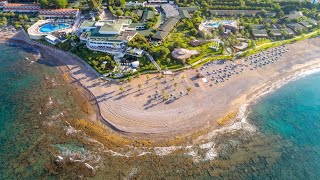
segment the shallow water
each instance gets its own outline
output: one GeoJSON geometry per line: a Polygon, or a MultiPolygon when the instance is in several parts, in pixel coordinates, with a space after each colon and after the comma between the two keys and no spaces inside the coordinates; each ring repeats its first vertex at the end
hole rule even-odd
{"type": "Polygon", "coordinates": [[[36,60],[32,50],[11,46],[0,45],[0,61],[1,65],[0,70],[0,175],[1,179],[24,178],[32,179],[48,177],[57,178],[76,178],[91,177],[95,179],[120,179],[124,178],[157,179],[161,178],[174,179],[180,178],[199,179],[246,179],[250,178],[259,179],[271,178],[276,179],[318,179],[320,175],[320,110],[320,74],[314,74],[290,83],[261,99],[251,107],[246,122],[237,122],[231,127],[209,133],[204,140],[196,144],[182,144],[166,147],[147,147],[140,144],[136,148],[135,143],[112,135],[109,131],[90,126],[84,121],[78,120],[87,116],[80,104],[84,102],[76,88],[65,82],[53,64],[43,59],[37,62],[30,62],[36,60]]]}

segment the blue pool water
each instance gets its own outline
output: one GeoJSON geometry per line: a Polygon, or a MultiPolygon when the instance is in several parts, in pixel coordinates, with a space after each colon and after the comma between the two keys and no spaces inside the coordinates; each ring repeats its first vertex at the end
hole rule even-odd
{"type": "Polygon", "coordinates": [[[49,23],[50,24],[46,24],[41,27],[40,27],[39,31],[43,33],[48,33],[59,30],[67,28],[71,27],[70,26],[70,24],[66,23],[53,24],[49,23]]]}

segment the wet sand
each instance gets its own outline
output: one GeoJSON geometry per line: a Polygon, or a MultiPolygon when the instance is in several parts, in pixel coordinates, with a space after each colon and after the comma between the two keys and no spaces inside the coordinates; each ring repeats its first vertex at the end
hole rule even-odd
{"type": "Polygon", "coordinates": [[[233,77],[228,81],[211,87],[208,83],[204,83],[199,79],[194,78],[198,70],[193,69],[178,73],[173,76],[160,77],[160,75],[150,75],[149,80],[145,75],[135,79],[131,82],[123,83],[116,83],[103,81],[99,79],[98,75],[87,66],[69,54],[61,51],[35,45],[41,52],[57,59],[55,66],[59,67],[63,72],[68,74],[83,88],[96,98],[92,102],[98,106],[97,110],[106,124],[113,129],[124,134],[142,137],[163,138],[171,138],[175,136],[185,136],[205,128],[216,129],[222,127],[216,121],[238,110],[241,105],[250,103],[260,94],[270,88],[270,86],[276,82],[293,75],[304,69],[320,67],[320,44],[319,37],[307,40],[301,41],[287,46],[290,50],[281,60],[275,63],[253,71],[247,71],[233,77]],[[173,101],[163,101],[163,99],[153,100],[156,90],[161,94],[173,94],[178,98],[173,101]],[[188,96],[186,94],[187,87],[191,87],[192,89],[188,96]],[[124,92],[119,91],[120,86],[124,87],[124,92]],[[141,91],[138,87],[138,83],[142,85],[141,91]],[[178,95],[182,90],[183,96],[178,95]],[[174,87],[175,82],[178,84],[174,87]],[[195,84],[199,84],[198,88],[195,84]]]}

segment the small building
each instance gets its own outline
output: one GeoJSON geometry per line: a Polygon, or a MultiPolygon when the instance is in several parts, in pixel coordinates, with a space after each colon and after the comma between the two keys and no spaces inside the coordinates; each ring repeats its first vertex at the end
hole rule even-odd
{"type": "Polygon", "coordinates": [[[8,1],[4,1],[0,0],[0,9],[2,9],[7,2],[8,1]]]}
{"type": "Polygon", "coordinates": [[[139,19],[142,18],[143,14],[143,10],[139,9],[136,10],[132,12],[137,15],[139,18],[139,19]]]}
{"type": "Polygon", "coordinates": [[[139,66],[139,61],[133,61],[131,64],[132,67],[134,68],[138,68],[139,66]]]}
{"type": "Polygon", "coordinates": [[[3,6],[3,12],[8,12],[25,13],[35,13],[39,12],[40,8],[41,7],[36,4],[29,4],[13,3],[5,3],[3,6]]]}
{"type": "Polygon", "coordinates": [[[147,2],[142,2],[134,1],[136,2],[128,1],[130,2],[126,2],[125,6],[129,7],[138,6],[144,7],[146,3],[147,2]]]}
{"type": "Polygon", "coordinates": [[[304,31],[306,28],[306,27],[298,23],[295,23],[291,24],[287,24],[287,28],[288,27],[297,33],[300,31],[304,31]]]}
{"type": "Polygon", "coordinates": [[[188,19],[192,18],[191,17],[187,10],[181,10],[179,11],[180,13],[180,17],[183,19],[187,18],[188,19]]]}
{"type": "Polygon", "coordinates": [[[132,49],[130,46],[126,51],[125,53],[130,55],[138,57],[142,57],[144,53],[144,50],[135,48],[132,49]]]}
{"type": "Polygon", "coordinates": [[[159,31],[156,32],[152,37],[152,38],[156,40],[161,41],[165,40],[165,39],[168,35],[169,33],[172,29],[179,21],[179,19],[175,18],[170,18],[170,19],[166,21],[163,25],[160,26],[159,31]]]}
{"type": "Polygon", "coordinates": [[[313,26],[307,21],[303,21],[298,23],[300,24],[307,28],[311,28],[313,26]]]}
{"type": "Polygon", "coordinates": [[[55,31],[57,32],[53,32],[52,35],[56,37],[57,37],[59,42],[64,43],[68,40],[66,32],[61,32],[55,31]]]}
{"type": "Polygon", "coordinates": [[[96,22],[94,21],[85,20],[81,25],[78,30],[81,32],[89,31],[96,28],[96,22]]]}
{"type": "Polygon", "coordinates": [[[200,8],[197,6],[192,6],[188,7],[179,7],[179,10],[184,10],[188,12],[188,13],[192,13],[198,10],[200,8]]]}
{"type": "Polygon", "coordinates": [[[318,22],[315,20],[310,18],[309,17],[306,21],[313,25],[314,26],[318,25],[318,22]]]}
{"type": "Polygon", "coordinates": [[[262,30],[252,30],[252,33],[255,38],[267,38],[268,36],[268,34],[266,30],[264,29],[260,29],[262,30]]]}
{"type": "Polygon", "coordinates": [[[142,18],[143,22],[147,22],[147,21],[152,19],[156,16],[155,15],[154,11],[149,10],[145,10],[143,13],[143,14],[142,18]]]}
{"type": "Polygon", "coordinates": [[[273,36],[276,37],[281,37],[282,35],[281,30],[279,29],[270,29],[270,34],[271,32],[273,36]]]}
{"type": "Polygon", "coordinates": [[[281,30],[283,31],[288,35],[295,35],[296,34],[292,29],[288,28],[285,28],[281,30]]]}
{"type": "Polygon", "coordinates": [[[142,30],[146,29],[146,24],[144,23],[132,23],[126,28],[129,32],[129,30],[142,30]]]}
{"type": "Polygon", "coordinates": [[[271,24],[270,27],[270,34],[271,32],[273,36],[276,37],[281,37],[282,35],[281,30],[282,26],[279,24],[271,24]]]}
{"type": "Polygon", "coordinates": [[[262,13],[262,11],[258,10],[210,10],[210,12],[212,15],[223,16],[241,16],[239,15],[248,16],[252,16],[256,15],[260,13],[262,13]]]}
{"type": "Polygon", "coordinates": [[[295,19],[299,19],[303,17],[303,13],[300,11],[292,11],[286,16],[284,17],[287,18],[291,20],[295,19]]]}
{"type": "Polygon", "coordinates": [[[252,35],[256,38],[264,38],[268,37],[268,35],[267,31],[265,27],[265,25],[254,25],[250,26],[252,27],[252,35]]]}
{"type": "Polygon", "coordinates": [[[151,37],[154,39],[160,41],[164,41],[167,36],[168,36],[169,32],[167,31],[158,31],[151,37]]]}
{"type": "Polygon", "coordinates": [[[148,3],[167,3],[170,1],[166,0],[147,0],[148,3]]]}
{"type": "Polygon", "coordinates": [[[54,45],[56,45],[59,41],[60,40],[56,37],[52,35],[47,35],[45,38],[46,41],[54,45]]]}
{"type": "Polygon", "coordinates": [[[166,16],[166,18],[177,17],[179,16],[179,11],[172,5],[167,3],[162,5],[161,6],[161,7],[166,16]]]}
{"type": "Polygon", "coordinates": [[[45,18],[75,18],[79,15],[79,11],[78,9],[74,9],[68,8],[70,9],[43,9],[39,11],[39,16],[41,16],[45,18]]]}
{"type": "Polygon", "coordinates": [[[179,19],[175,18],[171,18],[167,20],[164,24],[159,27],[159,30],[162,31],[171,31],[171,30],[179,21],[179,19]]]}

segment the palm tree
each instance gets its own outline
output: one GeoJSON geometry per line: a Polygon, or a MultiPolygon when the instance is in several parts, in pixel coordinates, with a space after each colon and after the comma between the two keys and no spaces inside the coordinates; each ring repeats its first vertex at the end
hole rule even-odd
{"type": "Polygon", "coordinates": [[[182,80],[183,83],[185,81],[183,80],[187,77],[183,74],[181,78],[182,80]]]}
{"type": "Polygon", "coordinates": [[[175,91],[178,85],[178,83],[174,82],[174,83],[175,91]]]}
{"type": "Polygon", "coordinates": [[[120,86],[119,89],[121,92],[122,94],[124,91],[124,90],[123,86],[120,86]]]}
{"type": "Polygon", "coordinates": [[[132,82],[132,77],[130,75],[128,78],[128,82],[132,82]]]}
{"type": "Polygon", "coordinates": [[[141,89],[142,85],[140,84],[138,84],[139,91],[141,91],[141,89]]]}
{"type": "Polygon", "coordinates": [[[147,79],[147,84],[150,77],[147,73],[146,77],[147,79]]]}
{"type": "Polygon", "coordinates": [[[191,90],[191,87],[187,87],[187,89],[186,89],[188,93],[186,94],[189,94],[191,90]]]}

